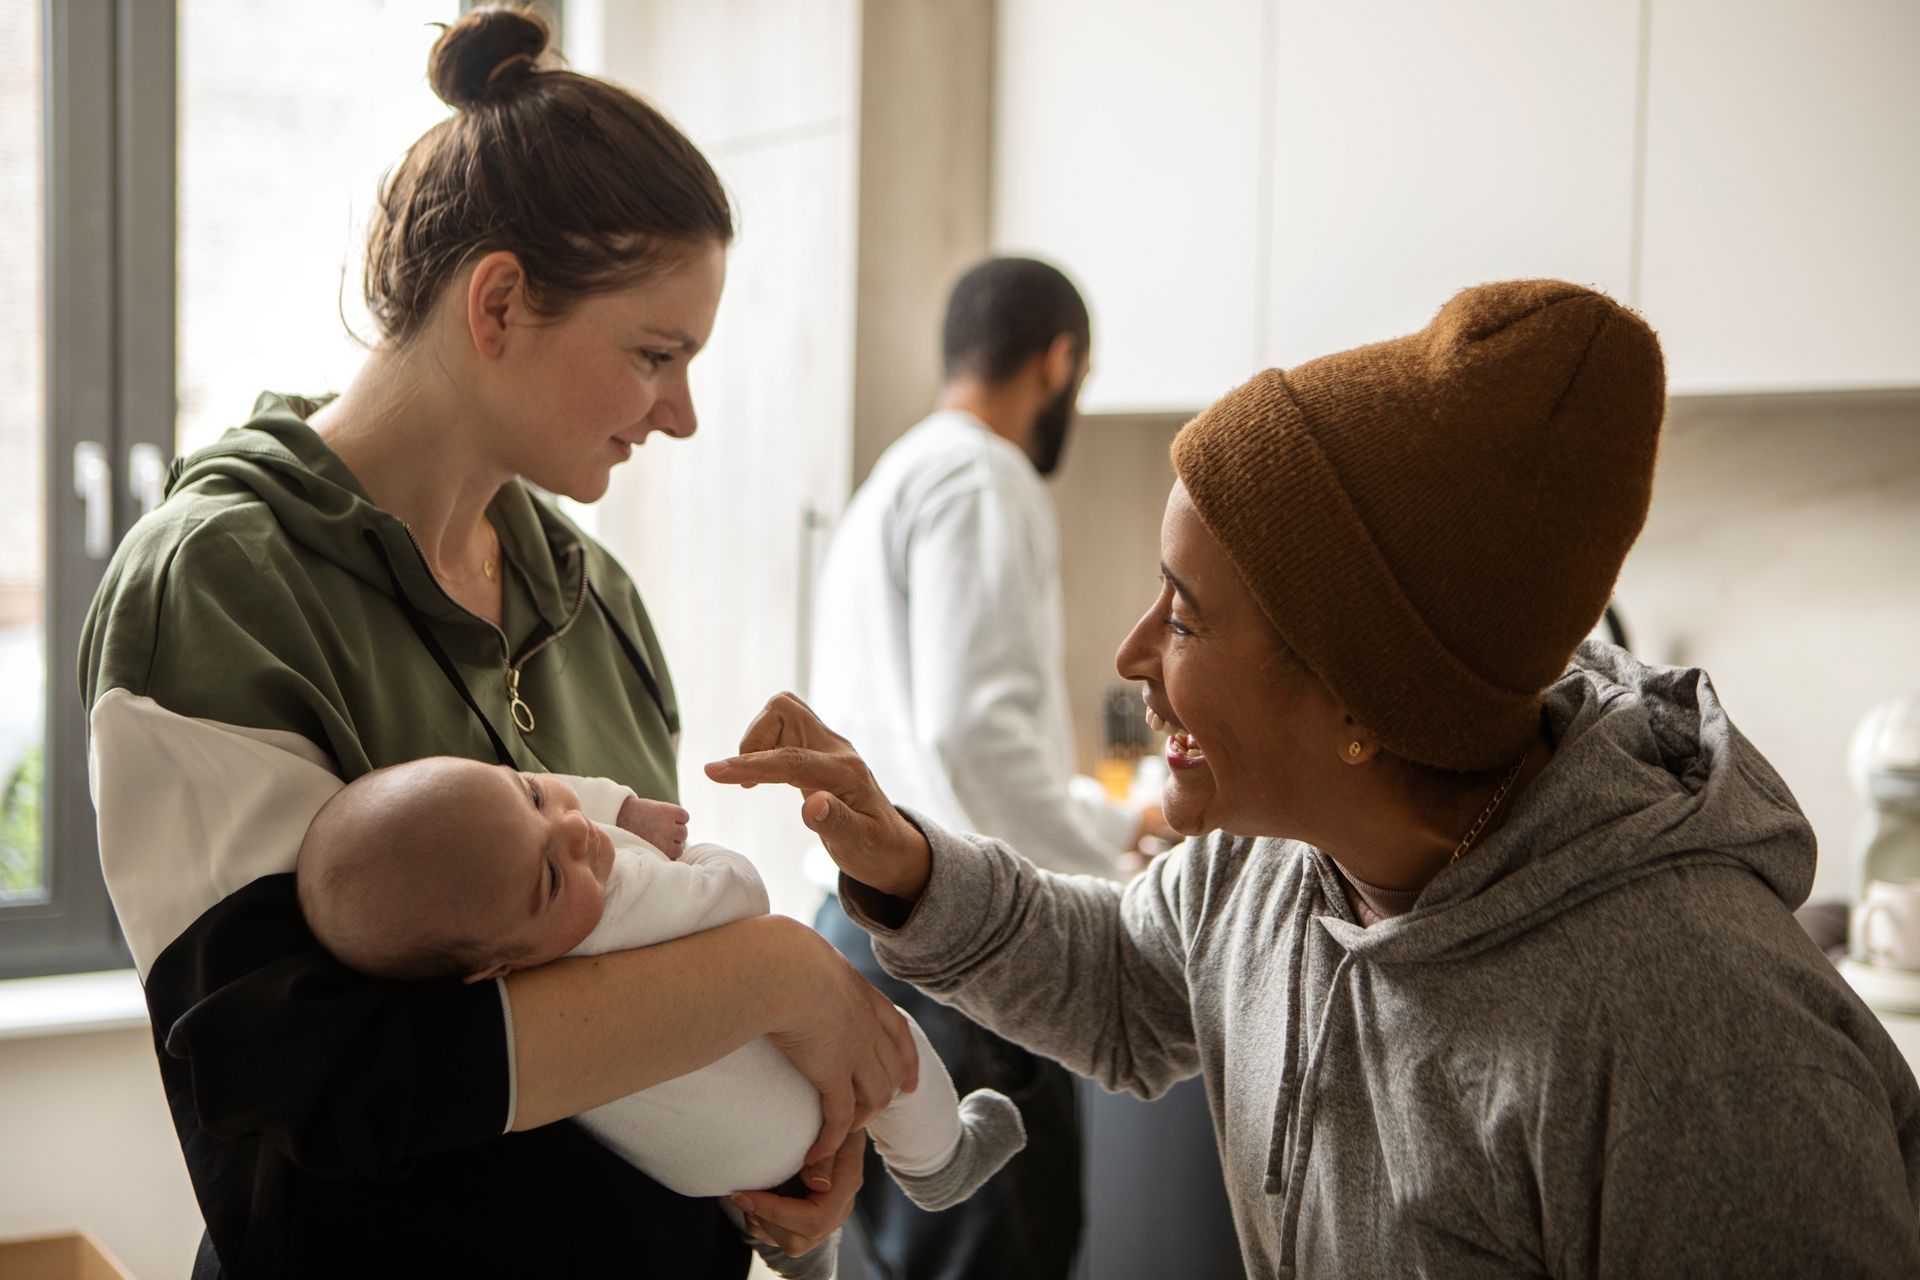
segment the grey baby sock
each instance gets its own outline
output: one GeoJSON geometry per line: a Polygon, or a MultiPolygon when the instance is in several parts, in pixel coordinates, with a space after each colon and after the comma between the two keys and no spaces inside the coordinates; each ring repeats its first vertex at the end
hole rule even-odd
{"type": "Polygon", "coordinates": [[[967,1199],[1027,1143],[1023,1122],[1015,1104],[1003,1094],[989,1089],[978,1089],[960,1100],[961,1137],[952,1158],[941,1168],[925,1175],[911,1175],[889,1168],[889,1174],[915,1204],[924,1209],[937,1212],[967,1199]]]}

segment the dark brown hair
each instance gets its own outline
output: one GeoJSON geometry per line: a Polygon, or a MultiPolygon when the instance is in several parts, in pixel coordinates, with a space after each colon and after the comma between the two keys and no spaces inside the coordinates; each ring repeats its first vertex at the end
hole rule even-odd
{"type": "Polygon", "coordinates": [[[706,158],[655,108],[612,84],[550,65],[547,24],[530,9],[478,8],[444,29],[429,57],[428,81],[456,113],[421,136],[384,181],[369,231],[364,286],[368,308],[386,341],[402,344],[418,332],[445,285],[466,265],[489,251],[512,251],[526,272],[529,304],[550,314],[581,298],[645,280],[703,244],[730,244],[734,228],[728,198],[706,158]]]}
{"type": "Polygon", "coordinates": [[[1084,300],[1069,278],[1052,265],[1029,258],[990,258],[972,267],[956,282],[949,296],[943,331],[943,357],[945,377],[971,376],[991,385],[1005,382],[1030,360],[1045,353],[1060,333],[1072,336],[1082,357],[1090,351],[1090,318],[1084,300]]]}

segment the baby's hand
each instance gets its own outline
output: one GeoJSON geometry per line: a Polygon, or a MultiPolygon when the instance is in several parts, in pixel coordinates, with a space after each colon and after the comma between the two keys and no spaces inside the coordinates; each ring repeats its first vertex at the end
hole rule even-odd
{"type": "Polygon", "coordinates": [[[679,805],[628,795],[617,817],[617,826],[649,842],[671,859],[678,860],[684,850],[688,834],[689,812],[679,805]]]}

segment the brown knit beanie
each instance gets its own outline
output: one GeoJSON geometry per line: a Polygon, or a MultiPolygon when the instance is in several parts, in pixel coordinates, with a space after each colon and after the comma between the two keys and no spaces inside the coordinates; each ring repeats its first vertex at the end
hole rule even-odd
{"type": "Polygon", "coordinates": [[[1198,511],[1285,642],[1389,751],[1420,763],[1458,770],[1490,769],[1514,760],[1537,725],[1538,700],[1602,613],[1625,555],[1645,521],[1664,402],[1664,369],[1657,338],[1641,319],[1600,293],[1555,280],[1487,284],[1460,292],[1420,332],[1258,375],[1184,426],[1171,447],[1174,466],[1198,511]]]}

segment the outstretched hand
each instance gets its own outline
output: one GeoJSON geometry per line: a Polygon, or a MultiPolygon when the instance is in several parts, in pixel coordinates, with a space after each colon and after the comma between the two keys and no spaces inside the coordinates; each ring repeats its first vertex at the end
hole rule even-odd
{"type": "Polygon", "coordinates": [[[718,782],[750,787],[764,782],[792,785],[804,793],[801,815],[806,826],[817,834],[836,863],[853,880],[910,904],[920,899],[931,871],[931,854],[925,837],[889,802],[850,743],[825,726],[801,698],[782,692],[770,700],[744,733],[738,755],[708,764],[704,772],[718,782]]]}

